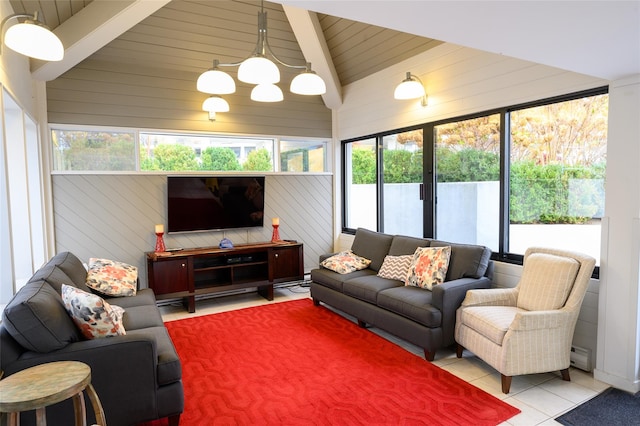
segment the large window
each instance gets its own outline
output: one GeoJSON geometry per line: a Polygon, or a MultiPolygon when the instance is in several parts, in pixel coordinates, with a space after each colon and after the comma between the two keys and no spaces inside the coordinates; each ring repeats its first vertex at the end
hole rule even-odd
{"type": "Polygon", "coordinates": [[[590,91],[436,123],[426,123],[420,128],[382,134],[343,142],[345,210],[344,232],[354,232],[358,226],[393,234],[421,235],[454,242],[480,244],[490,247],[498,259],[520,261],[527,247],[538,245],[579,251],[600,259],[600,219],[604,213],[604,179],[605,175],[608,98],[606,87],[590,91]],[[406,192],[396,198],[394,185],[401,185],[406,192]],[[403,140],[415,140],[415,146],[401,144],[403,140]],[[423,196],[423,201],[416,204],[416,192],[423,196]],[[418,157],[422,163],[421,167],[415,167],[418,157]],[[417,211],[419,217],[409,216],[417,211]],[[353,195],[366,191],[366,195],[353,195]]]}
{"type": "Polygon", "coordinates": [[[251,171],[270,172],[280,170],[286,172],[323,172],[327,170],[327,142],[313,139],[309,140],[280,140],[275,137],[233,136],[204,134],[189,134],[170,132],[157,132],[121,129],[68,128],[64,126],[53,126],[51,131],[53,171],[66,171],[128,172],[137,171],[251,171]],[[276,161],[279,154],[280,162],[276,161]]]}
{"type": "Polygon", "coordinates": [[[511,130],[509,186],[510,190],[509,221],[509,252],[522,254],[529,246],[540,245],[579,251],[599,259],[601,232],[600,221],[604,212],[604,185],[606,158],[608,95],[598,95],[516,110],[510,113],[511,130]]]}

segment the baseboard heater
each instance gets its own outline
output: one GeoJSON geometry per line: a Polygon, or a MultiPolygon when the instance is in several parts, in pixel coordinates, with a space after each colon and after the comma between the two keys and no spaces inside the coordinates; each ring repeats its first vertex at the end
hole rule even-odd
{"type": "Polygon", "coordinates": [[[590,349],[583,348],[575,346],[571,346],[570,363],[571,366],[588,372],[592,371],[591,353],[590,349]]]}

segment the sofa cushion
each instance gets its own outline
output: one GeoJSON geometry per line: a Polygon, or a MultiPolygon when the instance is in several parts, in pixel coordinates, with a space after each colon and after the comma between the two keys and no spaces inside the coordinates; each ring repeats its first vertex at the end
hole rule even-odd
{"type": "Polygon", "coordinates": [[[343,283],[347,280],[356,277],[371,275],[375,275],[377,273],[369,268],[347,274],[339,274],[336,272],[323,268],[318,268],[310,271],[311,280],[315,282],[337,291],[343,292],[343,283]]]}
{"type": "Polygon", "coordinates": [[[66,311],[59,293],[44,281],[30,281],[17,292],[5,308],[3,312],[3,324],[11,336],[22,346],[26,349],[37,352],[44,353],[64,348],[70,343],[82,340],[79,331],[66,311]]]}
{"type": "Polygon", "coordinates": [[[181,367],[180,360],[167,330],[165,326],[160,326],[134,330],[130,330],[128,335],[133,336],[143,336],[152,337],[156,343],[157,358],[158,362],[157,367],[157,371],[158,385],[163,386],[181,380],[181,367]]]}
{"type": "Polygon", "coordinates": [[[319,264],[325,268],[341,274],[346,274],[367,268],[371,262],[370,260],[356,254],[350,250],[346,250],[338,253],[326,259],[319,264]]]}
{"type": "Polygon", "coordinates": [[[405,281],[406,286],[415,286],[431,290],[434,285],[442,284],[445,280],[451,253],[451,247],[447,246],[445,247],[421,247],[417,248],[413,256],[405,281]]]}
{"type": "Polygon", "coordinates": [[[461,278],[479,278],[483,276],[487,270],[491,255],[491,250],[487,247],[476,245],[451,243],[443,241],[435,240],[431,242],[431,247],[439,247],[450,246],[452,251],[447,274],[446,281],[449,281],[461,278]]]}
{"type": "Polygon", "coordinates": [[[432,298],[432,292],[418,287],[406,286],[393,287],[379,292],[377,302],[378,306],[417,322],[428,327],[440,327],[442,322],[442,315],[440,311],[431,304],[432,298]]]}
{"type": "Polygon", "coordinates": [[[397,256],[387,255],[377,275],[382,278],[396,280],[404,282],[406,278],[413,257],[410,253],[409,255],[403,255],[397,256]]]}
{"type": "Polygon", "coordinates": [[[95,294],[83,291],[72,286],[62,285],[62,297],[65,307],[85,338],[89,339],[100,338],[127,334],[122,323],[124,310],[120,307],[111,305],[99,296],[95,294]]]}
{"type": "Polygon", "coordinates": [[[61,290],[62,284],[71,285],[86,291],[91,291],[85,284],[87,271],[82,263],[76,256],[69,252],[61,252],[54,256],[33,275],[29,281],[35,281],[44,280],[60,294],[61,290]]]}
{"type": "Polygon", "coordinates": [[[395,235],[389,249],[389,255],[397,256],[400,255],[413,255],[418,247],[430,247],[431,240],[427,239],[412,237],[407,236],[395,235]]]}
{"type": "Polygon", "coordinates": [[[135,329],[140,329],[144,328],[162,326],[164,325],[159,309],[155,306],[147,305],[149,306],[136,306],[127,308],[124,313],[123,322],[124,327],[128,334],[135,329]]]}
{"type": "Polygon", "coordinates": [[[350,296],[375,304],[377,303],[377,297],[379,292],[386,289],[401,286],[404,284],[400,281],[387,279],[379,277],[376,275],[370,275],[366,276],[362,276],[350,279],[344,282],[343,287],[343,293],[350,296]]]}
{"type": "Polygon", "coordinates": [[[138,289],[135,296],[119,297],[106,297],[104,298],[108,303],[117,305],[122,307],[126,309],[133,307],[140,306],[156,306],[156,299],[155,294],[152,289],[148,288],[138,289]]]}
{"type": "Polygon", "coordinates": [[[93,290],[103,295],[112,296],[133,296],[136,294],[138,275],[137,267],[122,262],[98,258],[91,258],[86,279],[86,285],[93,290]]]}
{"type": "Polygon", "coordinates": [[[354,240],[350,249],[356,254],[371,260],[370,268],[377,272],[380,268],[384,260],[384,258],[388,253],[394,236],[368,230],[363,228],[358,228],[356,232],[354,240]]]}
{"type": "Polygon", "coordinates": [[[561,308],[565,303],[575,281],[580,265],[576,259],[544,253],[534,253],[525,258],[523,272],[518,285],[518,292],[517,307],[526,310],[552,310],[561,308]]]}

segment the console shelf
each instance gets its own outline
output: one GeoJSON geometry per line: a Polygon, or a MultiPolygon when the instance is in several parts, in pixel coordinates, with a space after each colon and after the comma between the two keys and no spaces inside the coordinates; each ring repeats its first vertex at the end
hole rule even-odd
{"type": "Polygon", "coordinates": [[[195,296],[240,289],[257,287],[259,293],[268,300],[273,300],[273,283],[304,279],[303,259],[303,244],[295,242],[267,242],[235,246],[233,249],[223,249],[216,247],[194,248],[171,252],[146,252],[149,287],[153,289],[158,300],[182,297],[189,312],[195,312],[195,296]]]}

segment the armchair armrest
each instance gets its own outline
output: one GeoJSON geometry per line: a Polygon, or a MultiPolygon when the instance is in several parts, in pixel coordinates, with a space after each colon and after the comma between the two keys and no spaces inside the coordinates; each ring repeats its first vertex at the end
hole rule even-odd
{"type": "Polygon", "coordinates": [[[559,310],[533,311],[528,311],[518,312],[510,326],[510,330],[519,331],[527,331],[565,327],[570,325],[573,313],[561,309],[559,310]]]}
{"type": "Polygon", "coordinates": [[[493,288],[489,289],[469,290],[466,294],[465,298],[461,305],[462,307],[475,306],[516,306],[518,292],[517,288],[493,288]]]}

